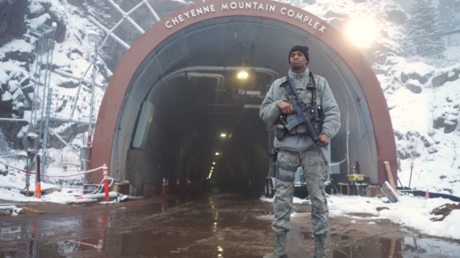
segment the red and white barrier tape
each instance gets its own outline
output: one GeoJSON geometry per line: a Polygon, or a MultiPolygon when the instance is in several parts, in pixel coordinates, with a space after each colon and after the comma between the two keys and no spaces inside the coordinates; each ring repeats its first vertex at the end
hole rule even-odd
{"type": "Polygon", "coordinates": [[[57,178],[66,177],[70,177],[80,175],[91,173],[99,170],[103,168],[103,166],[101,166],[90,170],[75,174],[67,175],[45,175],[43,176],[50,177],[59,177],[57,178]]]}
{"type": "MultiPolygon", "coordinates": [[[[10,168],[12,168],[21,172],[28,173],[28,171],[14,167],[9,165],[5,163],[0,160],[0,164],[2,164],[10,168]]],[[[35,174],[35,172],[30,171],[31,174],[35,174]]]]}
{"type": "MultiPolygon", "coordinates": [[[[65,177],[69,177],[81,175],[94,172],[99,170],[103,169],[103,166],[102,166],[89,170],[79,173],[68,175],[43,175],[41,176],[48,177],[59,177],[57,178],[65,177]]],[[[28,171],[11,166],[5,163],[0,160],[0,164],[2,164],[9,167],[24,173],[29,173],[28,171]]],[[[35,174],[35,172],[31,171],[30,170],[30,174],[35,174]]]]}

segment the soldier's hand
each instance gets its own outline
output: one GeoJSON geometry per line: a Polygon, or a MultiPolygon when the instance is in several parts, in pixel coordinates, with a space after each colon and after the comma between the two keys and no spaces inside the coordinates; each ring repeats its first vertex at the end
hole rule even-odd
{"type": "Polygon", "coordinates": [[[282,101],[279,104],[279,108],[280,108],[283,114],[289,114],[293,112],[293,106],[290,104],[286,102],[282,101]]]}
{"type": "Polygon", "coordinates": [[[320,134],[319,137],[321,143],[321,147],[327,147],[329,145],[330,141],[329,137],[325,134],[320,134]]]}

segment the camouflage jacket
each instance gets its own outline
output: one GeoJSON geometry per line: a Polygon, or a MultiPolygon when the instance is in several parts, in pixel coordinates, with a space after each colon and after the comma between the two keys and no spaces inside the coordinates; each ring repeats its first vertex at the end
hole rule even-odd
{"type": "MultiPolygon", "coordinates": [[[[321,103],[324,114],[321,132],[327,135],[331,138],[335,136],[339,130],[341,125],[340,118],[340,111],[333,94],[325,78],[314,75],[318,77],[317,90],[318,103],[321,103]]],[[[281,114],[281,109],[279,108],[279,104],[284,98],[283,90],[279,86],[286,80],[286,76],[278,79],[273,82],[267,94],[260,107],[259,114],[260,118],[268,125],[270,130],[274,128],[281,114]]],[[[282,141],[278,141],[275,137],[274,148],[283,149],[291,151],[305,151],[313,147],[313,143],[310,137],[305,134],[288,134],[282,141]]],[[[307,68],[305,72],[301,74],[297,74],[289,70],[289,76],[293,81],[294,85],[301,84],[305,86],[309,81],[309,69],[307,68]]]]}

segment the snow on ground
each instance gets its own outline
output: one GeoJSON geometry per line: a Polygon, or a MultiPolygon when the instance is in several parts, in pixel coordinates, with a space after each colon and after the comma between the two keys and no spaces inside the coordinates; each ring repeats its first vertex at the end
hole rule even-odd
{"type": "MultiPolygon", "coordinates": [[[[430,214],[432,210],[446,203],[456,203],[447,199],[439,198],[428,199],[417,197],[401,196],[398,203],[385,203],[386,198],[377,198],[356,196],[338,195],[331,195],[328,199],[330,217],[336,217],[341,216],[348,217],[358,223],[373,224],[370,222],[380,219],[388,219],[395,223],[418,230],[421,233],[433,236],[456,239],[460,239],[460,210],[454,210],[442,221],[433,222],[429,219],[436,217],[430,214]],[[358,213],[372,214],[374,216],[368,217],[363,217],[349,214],[358,213]],[[387,207],[388,209],[377,211],[379,207],[387,207]]],[[[306,200],[294,197],[294,203],[303,204],[306,200]]],[[[260,200],[266,202],[273,202],[272,198],[261,197],[260,200]]],[[[293,216],[303,216],[297,214],[293,216]]]]}
{"type": "Polygon", "coordinates": [[[19,192],[19,190],[9,190],[4,188],[0,188],[0,196],[2,200],[6,200],[14,202],[49,202],[54,203],[65,204],[68,202],[76,199],[76,197],[81,196],[82,192],[82,187],[74,187],[70,188],[70,187],[60,189],[56,189],[56,186],[52,184],[42,183],[41,186],[42,191],[50,189],[55,189],[57,190],[49,194],[43,195],[39,198],[33,197],[34,185],[31,185],[29,188],[30,194],[29,198],[19,192]]]}

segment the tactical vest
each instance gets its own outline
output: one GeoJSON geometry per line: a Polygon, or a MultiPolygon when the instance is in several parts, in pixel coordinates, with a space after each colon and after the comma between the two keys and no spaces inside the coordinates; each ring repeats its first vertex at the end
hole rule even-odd
{"type": "MultiPolygon", "coordinates": [[[[307,89],[308,81],[306,85],[295,85],[299,98],[306,104],[311,104],[313,96],[312,90],[307,89]]],[[[283,95],[282,101],[285,101],[293,106],[297,106],[297,102],[296,98],[293,94],[289,94],[286,87],[280,87],[281,91],[283,95]]],[[[303,134],[309,136],[309,134],[305,123],[300,124],[287,133],[293,135],[303,134]]],[[[297,118],[297,113],[291,113],[293,114],[284,115],[284,119],[281,119],[284,124],[288,123],[292,120],[297,118]]],[[[314,80],[316,87],[316,94],[318,97],[318,86],[319,78],[317,75],[313,75],[314,80]]],[[[315,127],[318,133],[322,132],[321,131],[321,123],[315,123],[315,127]]],[[[321,98],[316,98],[317,107],[321,107],[321,98]]],[[[322,117],[321,118],[322,121],[322,117]]]]}

